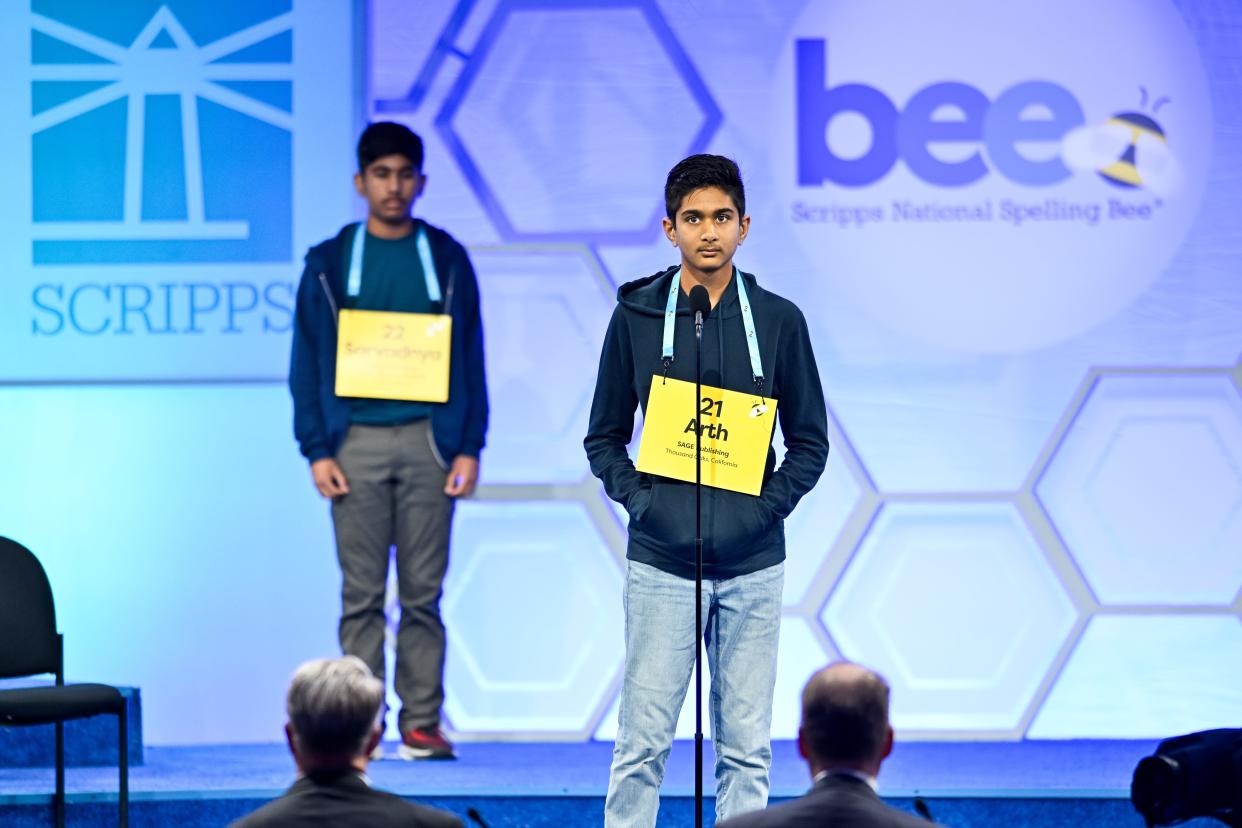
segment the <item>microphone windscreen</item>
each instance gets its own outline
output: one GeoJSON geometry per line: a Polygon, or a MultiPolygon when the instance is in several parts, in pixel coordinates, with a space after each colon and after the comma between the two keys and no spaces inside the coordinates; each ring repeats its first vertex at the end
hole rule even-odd
{"type": "Polygon", "coordinates": [[[709,296],[706,288],[701,285],[696,285],[689,291],[689,305],[692,315],[702,312],[701,313],[704,320],[708,318],[711,309],[709,296]]]}

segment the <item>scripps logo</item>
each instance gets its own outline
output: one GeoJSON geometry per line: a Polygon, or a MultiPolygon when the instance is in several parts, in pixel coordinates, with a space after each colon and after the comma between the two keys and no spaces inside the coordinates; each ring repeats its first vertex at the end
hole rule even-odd
{"type": "Polygon", "coordinates": [[[34,256],[35,264],[286,261],[291,258],[293,15],[286,1],[250,9],[238,4],[178,3],[180,17],[168,7],[137,3],[94,6],[57,0],[40,4],[31,18],[31,129],[34,256]]]}
{"type": "Polygon", "coordinates": [[[865,187],[886,176],[900,159],[919,180],[940,187],[966,187],[994,171],[1015,184],[1041,188],[1066,180],[1078,170],[1098,171],[1107,182],[1126,188],[1149,187],[1166,192],[1179,180],[1176,161],[1168,149],[1164,131],[1150,114],[1121,112],[1095,128],[1087,127],[1082,105],[1069,89],[1048,80],[1029,80],[1010,85],[992,100],[974,85],[959,81],[936,82],[919,89],[900,110],[890,97],[875,87],[861,83],[830,84],[828,69],[828,43],[822,39],[799,39],[795,43],[797,120],[797,178],[800,186],[815,186],[830,183],[845,187],[865,187]],[[828,127],[833,118],[846,112],[862,117],[871,131],[870,146],[858,157],[848,157],[831,146],[828,127]],[[931,146],[951,144],[963,147],[964,153],[950,160],[936,154],[931,146]]]}

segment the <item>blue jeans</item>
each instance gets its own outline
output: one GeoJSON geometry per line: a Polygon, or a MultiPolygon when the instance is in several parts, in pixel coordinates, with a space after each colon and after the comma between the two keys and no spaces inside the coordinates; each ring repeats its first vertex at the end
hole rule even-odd
{"type": "MultiPolygon", "coordinates": [[[[605,809],[606,827],[654,826],[659,806],[659,792],[678,717],[692,676],[695,658],[694,611],[695,582],[642,563],[628,560],[625,589],[626,657],[616,742],[605,809]]],[[[781,612],[784,563],[732,579],[704,580],[702,599],[705,643],[711,679],[709,716],[715,754],[716,820],[766,807],[769,785],[771,716],[781,612]]]]}

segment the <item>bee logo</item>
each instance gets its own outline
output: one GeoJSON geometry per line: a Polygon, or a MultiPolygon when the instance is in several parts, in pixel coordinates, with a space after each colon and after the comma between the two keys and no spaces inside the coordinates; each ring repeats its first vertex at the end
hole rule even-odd
{"type": "MultiPolygon", "coordinates": [[[[1069,167],[1078,171],[1094,171],[1113,186],[1129,189],[1147,189],[1162,196],[1171,194],[1179,188],[1182,180],[1181,166],[1169,149],[1164,130],[1154,117],[1162,106],[1170,102],[1167,97],[1161,97],[1152,105],[1151,116],[1140,111],[1117,113],[1102,124],[1082,127],[1069,132],[1062,141],[1063,158],[1069,167]]],[[[1148,97],[1146,89],[1140,86],[1141,98],[1140,109],[1146,109],[1148,97]]]]}

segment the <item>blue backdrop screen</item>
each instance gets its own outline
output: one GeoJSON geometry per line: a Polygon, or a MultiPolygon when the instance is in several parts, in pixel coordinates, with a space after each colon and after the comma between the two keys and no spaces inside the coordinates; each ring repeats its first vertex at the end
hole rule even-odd
{"type": "Polygon", "coordinates": [[[334,652],[339,579],[327,513],[292,442],[286,375],[293,294],[304,250],[360,214],[352,189],[353,145],[361,119],[398,119],[426,139],[429,186],[415,211],[467,243],[480,278],[493,415],[478,497],[459,508],[444,605],[450,635],[446,715],[459,736],[612,737],[620,675],[625,516],[604,499],[581,450],[599,348],[618,285],[677,262],[659,230],[666,170],[690,152],[726,153],[741,163],[753,225],[737,264],[805,311],[829,404],[832,452],[823,480],[791,516],[774,736],[794,735],[799,687],[812,670],[840,656],[875,665],[891,680],[900,734],[930,738],[1150,737],[1238,723],[1242,656],[1242,239],[1242,102],[1235,79],[1242,10],[1204,0],[865,2],[727,4],[705,20],[694,6],[654,0],[375,0],[346,3],[32,0],[0,12],[0,80],[13,115],[0,130],[8,192],[0,207],[0,425],[8,438],[0,490],[0,531],[35,548],[53,576],[71,677],[141,685],[150,743],[278,741],[286,677],[302,659],[334,652]]]}

